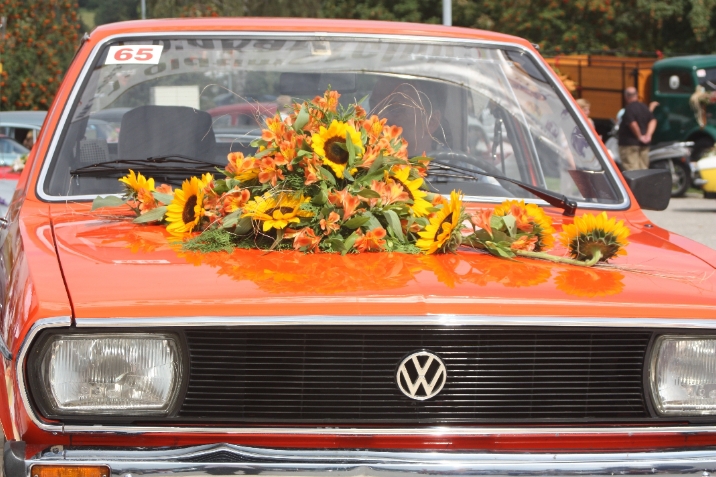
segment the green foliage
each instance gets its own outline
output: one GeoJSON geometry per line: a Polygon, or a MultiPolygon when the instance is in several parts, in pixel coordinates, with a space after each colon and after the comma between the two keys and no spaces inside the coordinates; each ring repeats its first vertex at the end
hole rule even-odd
{"type": "Polygon", "coordinates": [[[99,2],[96,12],[95,19],[95,24],[99,25],[121,21],[131,20],[140,18],[139,17],[140,0],[116,0],[106,1],[99,2]]]}
{"type": "Polygon", "coordinates": [[[188,251],[206,253],[224,251],[230,253],[235,247],[235,240],[236,236],[225,229],[220,228],[206,230],[202,233],[184,242],[182,245],[183,250],[188,251]]]}
{"type": "Polygon", "coordinates": [[[0,76],[0,110],[44,110],[48,108],[78,45],[80,24],[78,3],[68,0],[0,0],[0,9],[7,18],[7,24],[4,37],[0,43],[0,56],[4,70],[0,76]]]}

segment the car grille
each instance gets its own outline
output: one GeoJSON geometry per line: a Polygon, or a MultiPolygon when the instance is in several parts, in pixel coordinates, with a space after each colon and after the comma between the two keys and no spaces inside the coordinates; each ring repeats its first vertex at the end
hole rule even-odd
{"type": "Polygon", "coordinates": [[[402,327],[394,326],[356,327],[281,327],[206,328],[186,330],[190,359],[190,376],[185,397],[175,418],[181,421],[267,423],[424,423],[546,420],[591,421],[616,421],[649,417],[643,389],[643,370],[646,351],[653,333],[647,331],[501,328],[493,329],[462,327],[402,327]],[[428,350],[442,358],[447,370],[447,381],[440,394],[430,400],[416,401],[402,394],[395,381],[397,367],[404,357],[418,350],[428,350]]]}

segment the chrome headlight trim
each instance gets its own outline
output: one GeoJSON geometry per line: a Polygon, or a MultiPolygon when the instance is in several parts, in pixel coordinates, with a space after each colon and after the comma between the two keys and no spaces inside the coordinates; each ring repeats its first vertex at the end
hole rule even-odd
{"type": "MultiPolygon", "coordinates": [[[[181,337],[177,334],[163,331],[155,332],[147,330],[123,330],[118,332],[106,330],[98,333],[86,332],[78,332],[74,329],[66,330],[51,330],[42,334],[32,345],[33,351],[26,365],[28,377],[27,382],[31,396],[40,413],[48,419],[61,419],[65,420],[94,418],[100,421],[120,418],[124,420],[133,418],[166,417],[176,410],[185,381],[186,359],[181,337]],[[48,375],[50,362],[49,362],[52,346],[60,340],[80,342],[89,340],[104,341],[104,346],[113,339],[120,340],[136,340],[145,342],[163,340],[167,342],[166,352],[170,355],[172,376],[167,388],[165,403],[157,407],[148,406],[123,409],[106,404],[92,409],[81,406],[62,409],[53,393],[53,385],[48,375]]],[[[127,354],[125,350],[117,355],[125,364],[127,354]]],[[[98,355],[99,359],[113,361],[110,353],[109,357],[98,355]]],[[[96,369],[97,363],[84,363],[96,369]]],[[[139,350],[136,359],[140,359],[142,354],[139,350]]],[[[135,342],[134,346],[141,348],[141,344],[135,342]]],[[[119,376],[133,375],[125,372],[119,376]]]]}
{"type": "Polygon", "coordinates": [[[702,417],[707,417],[716,415],[716,404],[713,410],[700,411],[696,410],[680,410],[665,411],[659,397],[660,393],[658,388],[657,369],[659,354],[665,341],[713,341],[716,345],[716,335],[711,335],[707,334],[701,335],[693,335],[665,334],[657,337],[648,356],[649,362],[649,384],[648,389],[650,393],[654,412],[661,417],[691,417],[695,418],[702,417]]]}

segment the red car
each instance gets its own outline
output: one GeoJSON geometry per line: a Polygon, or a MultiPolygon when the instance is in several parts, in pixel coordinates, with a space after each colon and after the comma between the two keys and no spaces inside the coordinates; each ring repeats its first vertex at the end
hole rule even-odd
{"type": "MultiPolygon", "coordinates": [[[[532,45],[523,39],[477,30],[405,23],[242,18],[138,21],[101,26],[82,45],[66,75],[23,172],[0,233],[0,291],[2,295],[0,418],[5,435],[4,470],[6,477],[107,477],[233,475],[309,476],[492,475],[710,475],[716,467],[716,251],[651,224],[640,209],[667,207],[671,179],[658,171],[620,174],[583,114],[532,45]],[[93,199],[122,194],[120,179],[132,168],[177,188],[186,178],[227,168],[227,154],[257,149],[250,144],[277,123],[259,123],[277,111],[270,98],[320,99],[355,105],[407,140],[402,154],[433,157],[424,179],[438,205],[442,194],[461,189],[468,212],[494,207],[508,199],[542,206],[558,233],[575,223],[574,212],[609,213],[630,233],[628,248],[608,265],[591,268],[522,258],[507,260],[463,247],[449,254],[268,252],[251,248],[195,253],[178,246],[162,225],[137,224],[125,209],[92,209],[93,199]],[[118,132],[112,139],[90,134],[92,121],[110,117],[118,132]],[[233,118],[248,109],[259,115],[255,131],[240,128],[233,118]],[[227,91],[236,92],[239,104],[218,108],[227,91]],[[222,131],[213,127],[225,113],[232,118],[222,131]]],[[[555,255],[568,253],[557,243],[555,255]]]]}

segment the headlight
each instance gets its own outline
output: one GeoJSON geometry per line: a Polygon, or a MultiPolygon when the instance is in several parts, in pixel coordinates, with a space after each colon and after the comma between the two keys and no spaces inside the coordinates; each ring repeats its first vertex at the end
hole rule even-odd
{"type": "Polygon", "coordinates": [[[177,339],[170,335],[130,334],[116,334],[86,335],[55,335],[46,341],[35,361],[42,389],[33,389],[35,395],[41,390],[41,400],[51,415],[103,414],[108,415],[165,415],[175,401],[180,382],[181,362],[177,339]]]}
{"type": "Polygon", "coordinates": [[[655,406],[659,415],[671,415],[692,416],[716,414],[716,337],[698,337],[664,336],[657,340],[654,350],[651,373],[651,383],[655,406]]]}

